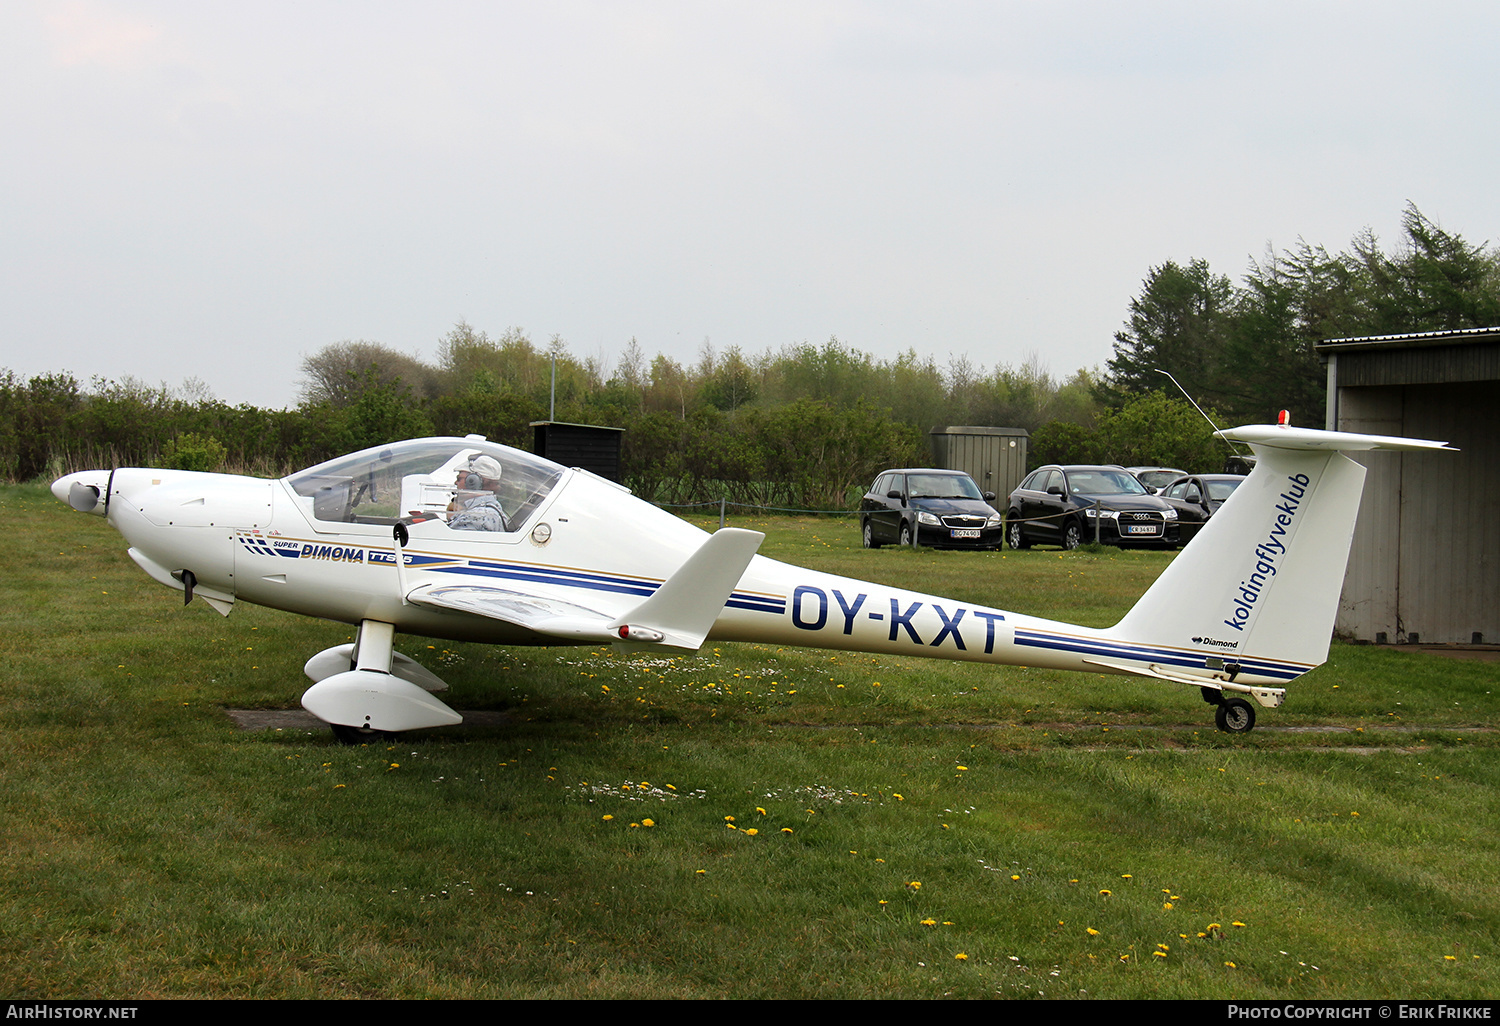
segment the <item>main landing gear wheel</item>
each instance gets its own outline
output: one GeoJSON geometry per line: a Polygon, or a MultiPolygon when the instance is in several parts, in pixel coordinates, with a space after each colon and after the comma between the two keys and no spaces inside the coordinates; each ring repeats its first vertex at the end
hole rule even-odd
{"type": "Polygon", "coordinates": [[[1220,731],[1233,734],[1247,733],[1253,729],[1256,719],[1254,707],[1243,699],[1233,698],[1224,700],[1217,708],[1215,716],[1216,726],[1220,731]]]}
{"type": "Polygon", "coordinates": [[[357,727],[339,724],[330,724],[334,737],[342,744],[354,746],[384,740],[389,736],[384,732],[364,727],[357,727]]]}

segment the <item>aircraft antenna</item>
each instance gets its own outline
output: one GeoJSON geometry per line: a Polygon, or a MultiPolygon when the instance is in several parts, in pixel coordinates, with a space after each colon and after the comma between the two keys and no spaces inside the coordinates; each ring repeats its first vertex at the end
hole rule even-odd
{"type": "Polygon", "coordinates": [[[1223,439],[1218,427],[1196,402],[1183,386],[1178,382],[1176,378],[1164,369],[1156,368],[1156,371],[1168,377],[1195,409],[1210,425],[1214,429],[1216,436],[1220,437],[1230,449],[1232,454],[1236,456],[1242,455],[1235,448],[1232,442],[1227,439],[1223,439]]]}

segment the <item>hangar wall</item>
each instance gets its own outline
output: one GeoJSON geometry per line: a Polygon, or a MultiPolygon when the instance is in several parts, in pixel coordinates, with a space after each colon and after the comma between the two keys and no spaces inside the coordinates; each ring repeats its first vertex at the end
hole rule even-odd
{"type": "MultiPolygon", "coordinates": [[[[1330,361],[1330,419],[1339,430],[1446,440],[1460,452],[1412,453],[1377,452],[1350,454],[1369,469],[1336,624],[1339,635],[1361,641],[1434,644],[1500,644],[1500,524],[1492,514],[1500,505],[1500,380],[1482,380],[1492,375],[1493,338],[1465,339],[1463,361],[1449,360],[1445,371],[1432,361],[1441,356],[1423,338],[1425,353],[1401,352],[1402,342],[1380,340],[1379,365],[1354,359],[1358,349],[1346,349],[1330,361]],[[1448,378],[1414,382],[1401,379],[1448,378]]],[[[1378,340],[1340,340],[1345,344],[1378,340]]]]}

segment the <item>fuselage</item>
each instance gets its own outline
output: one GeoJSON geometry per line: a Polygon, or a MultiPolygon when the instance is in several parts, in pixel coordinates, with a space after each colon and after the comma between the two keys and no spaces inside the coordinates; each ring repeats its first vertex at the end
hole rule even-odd
{"type": "MultiPolygon", "coordinates": [[[[502,620],[402,601],[411,589],[430,582],[467,583],[582,606],[611,618],[625,616],[653,593],[708,538],[705,532],[584,471],[563,471],[509,532],[453,531],[440,515],[410,524],[400,575],[390,517],[335,519],[305,482],[149,469],[73,474],[53,487],[64,498],[75,481],[91,482],[108,491],[107,518],[128,542],[132,556],[155,580],[182,589],[182,571],[191,571],[198,593],[224,612],[237,600],[356,625],[368,620],[390,623],[400,632],[451,640],[524,645],[566,643],[502,620]]],[[[1123,664],[1167,666],[1207,674],[1215,668],[1215,653],[1112,639],[1106,632],[821,572],[755,556],[716,619],[709,638],[1110,673],[1123,664]]],[[[1309,667],[1262,661],[1242,671],[1243,681],[1280,684],[1309,667]]]]}

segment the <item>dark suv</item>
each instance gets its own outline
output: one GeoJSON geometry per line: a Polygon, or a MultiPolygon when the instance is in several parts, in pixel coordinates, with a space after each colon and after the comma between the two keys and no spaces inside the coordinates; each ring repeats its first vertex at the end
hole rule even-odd
{"type": "Polygon", "coordinates": [[[920,545],[935,547],[1000,549],[1004,530],[1002,518],[989,502],[996,498],[994,492],[981,492],[970,476],[962,471],[920,468],[893,469],[880,474],[862,500],[860,517],[864,548],[877,548],[886,543],[910,544],[914,524],[920,545]]]}
{"type": "Polygon", "coordinates": [[[1133,475],[1119,466],[1057,465],[1038,468],[1009,496],[1007,518],[1007,541],[1013,549],[1023,549],[1034,543],[1052,543],[1069,550],[1097,536],[1102,543],[1116,545],[1147,545],[1174,549],[1179,543],[1177,511],[1165,501],[1149,493],[1133,475]]]}

